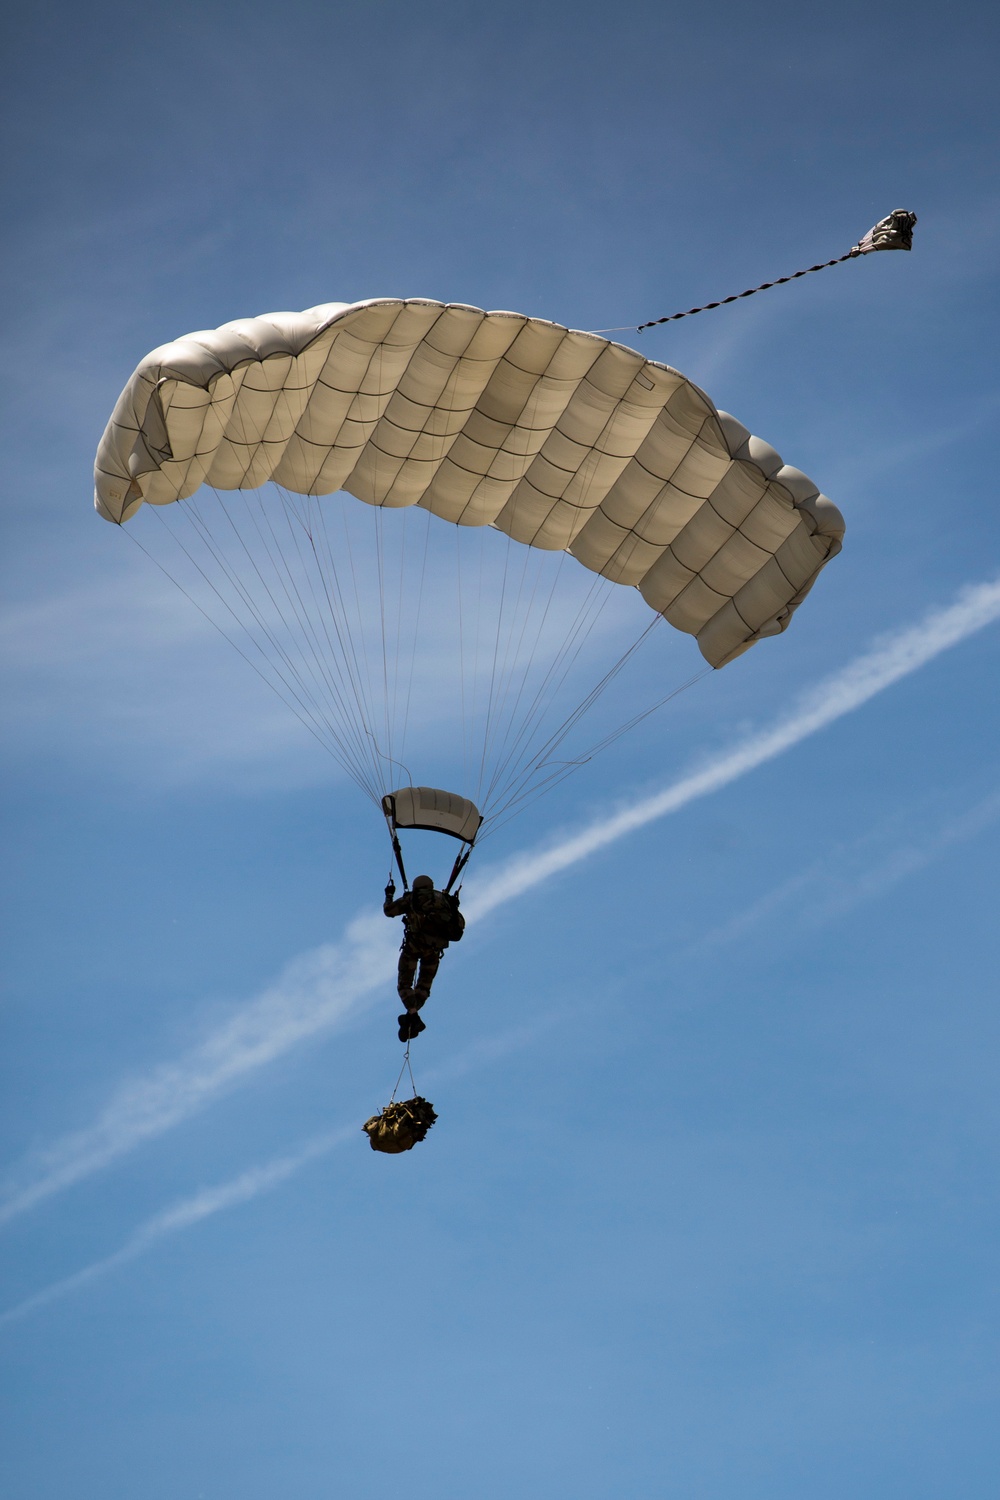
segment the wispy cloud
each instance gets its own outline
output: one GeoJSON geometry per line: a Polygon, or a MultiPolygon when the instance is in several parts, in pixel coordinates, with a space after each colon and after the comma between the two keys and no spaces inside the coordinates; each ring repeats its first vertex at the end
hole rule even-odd
{"type": "Polygon", "coordinates": [[[963,405],[961,415],[951,422],[935,424],[922,431],[916,429],[914,435],[889,445],[880,439],[880,434],[872,434],[870,446],[863,443],[851,446],[850,452],[832,461],[828,482],[832,490],[845,492],[869,489],[873,479],[882,474],[894,472],[944,451],[958,443],[965,442],[987,425],[995,425],[1000,403],[1000,391],[993,390],[983,393],[976,399],[963,405]]]}
{"type": "Polygon", "coordinates": [[[596,820],[590,826],[543,851],[531,851],[476,884],[473,898],[465,903],[470,915],[479,917],[632,832],[726,786],[867,703],[878,694],[1000,617],[1000,579],[963,589],[952,605],[929,613],[920,622],[888,636],[805,695],[791,713],[657,793],[630,804],[615,815],[596,820]]]}
{"type": "Polygon", "coordinates": [[[1000,793],[994,793],[961,816],[950,821],[922,841],[913,841],[894,850],[867,870],[841,882],[838,888],[829,890],[810,906],[807,920],[812,926],[833,921],[860,904],[880,897],[902,881],[926,868],[950,849],[982,832],[1000,817],[1000,793]]]}
{"type": "MultiPolygon", "coordinates": [[[[349,1141],[358,1141],[359,1127],[357,1123],[312,1136],[295,1149],[249,1169],[222,1184],[205,1188],[150,1217],[134,1231],[117,1251],[42,1289],[0,1315],[0,1327],[19,1320],[50,1303],[75,1292],[100,1277],[139,1257],[165,1238],[184,1231],[217,1214],[246,1203],[278,1187],[308,1165],[349,1141]]],[[[473,1045],[429,1074],[426,1086],[465,1075],[529,1043],[559,1017],[550,1015],[473,1045]]]]}
{"type": "MultiPolygon", "coordinates": [[[[68,1136],[23,1164],[0,1209],[2,1223],[94,1172],[195,1113],[256,1070],[303,1042],[342,1023],[366,998],[392,980],[395,936],[377,913],[357,917],[340,943],[316,950],[293,962],[275,984],[183,1057],[129,1082],[117,1091],[94,1124],[68,1136]]],[[[654,794],[640,799],[545,848],[531,850],[469,883],[464,908],[471,919],[480,919],[628,834],[730,784],[858,708],[944,652],[1000,617],[1000,579],[964,589],[952,604],[883,639],[804,697],[787,715],[654,794]]]]}
{"type": "Polygon", "coordinates": [[[723,924],[704,935],[695,946],[696,950],[715,949],[739,940],[781,909],[794,908],[794,922],[806,931],[836,920],[863,903],[879,898],[907,878],[928,867],[950,849],[976,836],[1000,818],[1000,792],[994,792],[957,817],[885,852],[886,829],[879,830],[849,846],[833,848],[822,861],[818,861],[765,894],[723,924]],[[872,859],[875,844],[882,844],[884,850],[872,859]]]}
{"type": "Polygon", "coordinates": [[[349,502],[331,512],[334,540],[349,562],[350,587],[333,588],[337,608],[328,620],[328,579],[308,550],[300,556],[289,542],[278,570],[251,496],[228,506],[235,524],[203,550],[191,550],[199,534],[187,506],[147,507],[124,529],[94,519],[105,546],[92,546],[87,566],[49,597],[11,602],[0,610],[0,687],[8,709],[2,732],[16,753],[89,755],[114,765],[117,778],[136,772],[163,785],[225,777],[227,785],[314,784],[343,778],[330,746],[332,726],[351,745],[363,719],[386,739],[386,750],[404,761],[432,743],[474,747],[484,737],[487,706],[492,705],[493,731],[518,700],[530,702],[562,646],[575,639],[581,651],[559,693],[549,681],[548,723],[553,729],[637,635],[634,595],[582,569],[567,555],[520,549],[512,572],[503,557],[510,540],[486,528],[464,528],[460,561],[423,548],[421,527],[433,519],[423,512],[392,512],[376,549],[370,508],[349,502]],[[417,621],[420,651],[410,650],[417,621]]]}
{"type": "Polygon", "coordinates": [[[249,1169],[227,1183],[205,1189],[164,1209],[141,1224],[117,1251],[50,1285],[0,1315],[0,1326],[13,1322],[60,1298],[70,1294],[107,1273],[137,1258],[163,1239],[193,1226],[212,1215],[244,1203],[278,1186],[315,1159],[328,1153],[357,1133],[357,1125],[314,1136],[295,1151],[249,1169]]]}
{"type": "Polygon", "coordinates": [[[102,568],[86,569],[86,579],[47,599],[10,603],[0,611],[0,670],[5,705],[4,738],[15,751],[52,754],[53,746],[72,745],[74,758],[88,753],[114,765],[121,776],[132,763],[147,769],[154,762],[161,784],[202,780],[216,768],[260,782],[270,765],[280,765],[286,785],[290,767],[298,780],[328,779],[340,773],[328,756],[316,754],[292,714],[250,674],[231,670],[230,648],[172,584],[144,569],[127,571],[119,558],[102,568]]]}
{"type": "Polygon", "coordinates": [[[352,921],[341,942],[313,950],[292,961],[273,984],[180,1058],[122,1084],[92,1125],[68,1135],[23,1163],[0,1208],[0,1224],[13,1218],[48,1197],[90,1175],[197,1112],[252,1073],[304,1041],[342,1024],[394,974],[397,936],[380,915],[368,914],[352,921]]]}

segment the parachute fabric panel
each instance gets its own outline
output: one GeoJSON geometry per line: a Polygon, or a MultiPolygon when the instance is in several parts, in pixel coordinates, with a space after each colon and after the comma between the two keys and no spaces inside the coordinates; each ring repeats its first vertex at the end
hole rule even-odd
{"type": "Polygon", "coordinates": [[[522,315],[417,299],[378,299],[236,321],[162,346],[142,361],[120,398],[97,453],[94,504],[105,518],[121,524],[145,502],[161,505],[190,497],[204,482],[221,489],[250,489],[270,480],[301,494],[324,495],[342,489],[371,505],[395,508],[416,505],[462,526],[492,526],[525,545],[568,552],[596,574],[639,589],[647,603],[678,629],[694,635],[705,658],[719,668],[762,637],[782,632],[826,561],[840,550],[845,522],[814,484],[676,371],[598,336],[522,315]]]}
{"type": "Polygon", "coordinates": [[[391,821],[393,829],[413,829],[442,832],[469,844],[473,843],[483,820],[477,808],[470,800],[443,790],[426,787],[405,787],[384,796],[382,800],[383,811],[391,821]]]}

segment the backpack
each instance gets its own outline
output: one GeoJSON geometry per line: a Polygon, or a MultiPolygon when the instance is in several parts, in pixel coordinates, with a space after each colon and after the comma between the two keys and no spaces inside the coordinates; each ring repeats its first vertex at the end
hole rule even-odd
{"type": "Polygon", "coordinates": [[[464,933],[465,922],[460,910],[457,896],[434,890],[432,899],[412,910],[407,923],[409,940],[417,943],[426,942],[432,947],[445,947],[451,942],[460,941],[464,933]]]}
{"type": "Polygon", "coordinates": [[[447,893],[443,893],[449,906],[449,910],[446,920],[446,934],[449,942],[457,942],[461,940],[465,929],[465,919],[459,909],[459,896],[447,893]]]}
{"type": "Polygon", "coordinates": [[[372,1150],[388,1154],[398,1154],[412,1149],[415,1144],[423,1140],[437,1118],[436,1112],[430,1102],[420,1096],[415,1095],[411,1100],[392,1102],[377,1114],[369,1119],[362,1128],[368,1135],[372,1150]]]}

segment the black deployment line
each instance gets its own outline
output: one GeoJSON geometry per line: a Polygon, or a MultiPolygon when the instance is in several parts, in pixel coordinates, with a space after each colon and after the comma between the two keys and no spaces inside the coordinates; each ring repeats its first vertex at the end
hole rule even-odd
{"type": "Polygon", "coordinates": [[[690,316],[734,302],[779,285],[785,284],[808,274],[826,269],[856,257],[859,253],[855,248],[842,255],[827,262],[815,265],[758,286],[705,305],[670,315],[638,325],[636,331],[641,332],[649,328],[690,316]]]}
{"type": "Polygon", "coordinates": [[[691,316],[726,305],[779,285],[785,284],[808,274],[832,267],[850,259],[856,258],[859,253],[855,248],[845,254],[832,260],[803,269],[789,275],[713,302],[638,325],[627,325],[588,331],[600,335],[616,332],[629,332],[634,331],[640,333],[646,329],[691,316]]]}
{"type": "Polygon", "coordinates": [[[815,265],[744,291],[704,305],[646,322],[639,325],[627,325],[588,331],[595,334],[604,334],[616,332],[641,332],[649,328],[691,316],[726,305],[779,285],[785,284],[808,274],[826,269],[856,257],[859,252],[853,249],[845,254],[827,262],[815,265]]]}
{"type": "MultiPolygon", "coordinates": [[[[917,222],[917,214],[907,210],[897,209],[876,223],[860,241],[844,254],[824,263],[820,263],[729,297],[641,324],[636,327],[637,332],[732,303],[757,293],[868,254],[888,250],[911,251],[914,226],[917,222]]],[[[630,325],[617,328],[590,331],[600,334],[632,330],[630,325]]]]}

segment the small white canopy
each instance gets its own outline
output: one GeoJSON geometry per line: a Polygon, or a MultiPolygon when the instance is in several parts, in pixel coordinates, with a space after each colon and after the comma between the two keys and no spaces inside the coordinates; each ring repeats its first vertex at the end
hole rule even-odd
{"type": "Polygon", "coordinates": [[[476,806],[468,799],[441,789],[409,786],[385,795],[382,800],[383,811],[391,821],[393,829],[408,828],[442,832],[472,845],[483,820],[476,806]]]}

